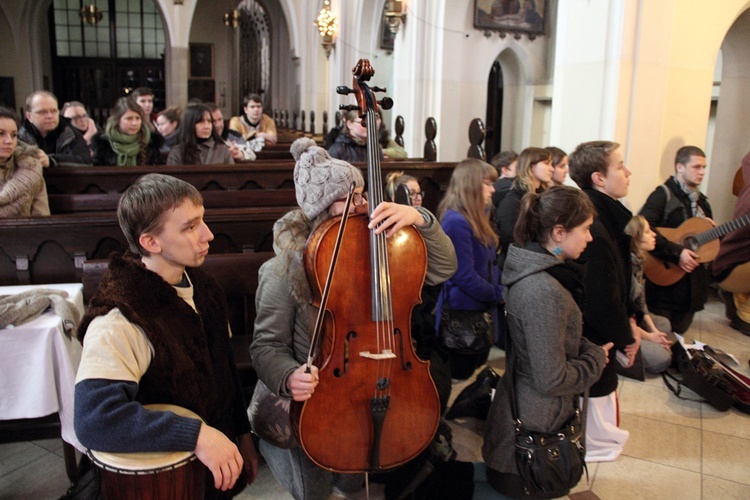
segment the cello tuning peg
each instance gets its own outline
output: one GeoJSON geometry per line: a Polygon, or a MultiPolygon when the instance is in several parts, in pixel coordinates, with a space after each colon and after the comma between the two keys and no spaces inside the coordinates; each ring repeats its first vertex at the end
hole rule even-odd
{"type": "Polygon", "coordinates": [[[343,95],[347,95],[354,92],[354,90],[345,86],[337,86],[336,89],[337,94],[343,95]]]}
{"type": "Polygon", "coordinates": [[[388,110],[392,108],[394,103],[392,99],[388,97],[384,97],[382,100],[378,101],[378,102],[383,109],[388,110]]]}
{"type": "Polygon", "coordinates": [[[359,110],[359,107],[355,105],[339,105],[339,109],[342,110],[350,111],[355,110],[359,110]]]}
{"type": "Polygon", "coordinates": [[[383,88],[375,86],[370,88],[374,92],[385,92],[388,90],[385,88],[383,88]]]}

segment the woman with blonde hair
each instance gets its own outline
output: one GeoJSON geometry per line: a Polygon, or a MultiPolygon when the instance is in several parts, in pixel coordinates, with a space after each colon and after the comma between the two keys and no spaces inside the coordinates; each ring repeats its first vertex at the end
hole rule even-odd
{"type": "MultiPolygon", "coordinates": [[[[624,233],[631,237],[631,253],[632,275],[630,297],[636,309],[635,327],[640,334],[642,339],[640,350],[643,361],[643,368],[650,373],[660,373],[671,365],[671,343],[666,332],[671,332],[671,325],[668,319],[661,316],[650,314],[646,305],[645,284],[643,269],[646,252],[652,251],[656,244],[656,233],[651,229],[647,220],[642,215],[636,215],[631,218],[624,229],[624,233]]],[[[642,372],[637,378],[642,378],[642,372]]]]}
{"type": "Polygon", "coordinates": [[[519,213],[521,200],[525,194],[532,192],[539,193],[548,188],[552,181],[552,154],[543,148],[530,147],[523,150],[518,158],[517,173],[511,188],[498,205],[495,220],[498,228],[498,232],[503,255],[507,254],[508,247],[513,241],[513,233],[519,213]]]}
{"type": "Polygon", "coordinates": [[[159,150],[164,140],[159,133],[150,131],[144,116],[142,108],[132,99],[124,97],[118,100],[107,122],[104,134],[97,134],[91,139],[94,151],[94,165],[113,166],[159,165],[164,164],[159,150]]]}
{"type": "Polygon", "coordinates": [[[408,198],[412,206],[422,206],[424,194],[416,178],[401,171],[402,172],[392,172],[386,176],[386,180],[385,193],[389,201],[397,201],[397,193],[399,189],[405,190],[404,195],[408,194],[408,198]]]}
{"type": "MultiPolygon", "coordinates": [[[[445,232],[453,242],[458,260],[458,270],[444,285],[438,301],[436,320],[436,329],[440,335],[440,323],[454,310],[483,312],[493,316],[493,325],[497,324],[497,307],[502,301],[499,268],[494,264],[498,239],[489,221],[489,210],[494,183],[498,176],[496,168],[485,162],[475,159],[465,159],[455,167],[446,192],[438,208],[438,216],[445,232]]],[[[488,338],[483,352],[476,353],[464,352],[448,347],[451,360],[451,372],[454,379],[466,379],[485,361],[494,338],[488,338]]]]}

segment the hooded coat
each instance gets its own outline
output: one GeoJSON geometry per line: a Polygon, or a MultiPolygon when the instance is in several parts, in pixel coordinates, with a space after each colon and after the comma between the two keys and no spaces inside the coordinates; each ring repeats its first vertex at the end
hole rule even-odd
{"type": "Polygon", "coordinates": [[[0,164],[0,217],[6,217],[45,216],[50,215],[46,186],[43,176],[43,171],[41,163],[37,156],[38,148],[19,143],[11,156],[5,164],[0,164]]]}
{"type": "MultiPolygon", "coordinates": [[[[571,264],[564,263],[533,242],[524,249],[511,244],[503,270],[503,284],[508,287],[506,295],[506,308],[509,334],[516,362],[506,370],[514,370],[518,415],[527,430],[551,433],[561,428],[575,414],[575,400],[599,379],[606,362],[604,350],[582,337],[583,317],[574,295],[582,295],[581,270],[571,264]],[[553,268],[555,276],[564,275],[565,285],[548,271],[553,268]]],[[[501,473],[517,474],[514,444],[515,429],[511,410],[509,390],[510,378],[506,374],[498,385],[487,420],[482,453],[488,467],[501,473]]]]}

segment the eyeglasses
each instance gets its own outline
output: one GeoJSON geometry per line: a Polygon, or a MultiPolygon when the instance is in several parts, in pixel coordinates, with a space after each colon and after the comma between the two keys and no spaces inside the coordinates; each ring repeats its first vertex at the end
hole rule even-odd
{"type": "MultiPolygon", "coordinates": [[[[367,199],[366,194],[354,193],[352,197],[352,206],[358,207],[363,205],[367,203],[367,199]]],[[[346,202],[346,197],[333,201],[336,202],[346,202]]]]}
{"type": "Polygon", "coordinates": [[[50,115],[54,116],[58,114],[60,110],[56,109],[49,109],[45,110],[36,110],[31,112],[32,114],[39,115],[50,115]]]}
{"type": "Polygon", "coordinates": [[[485,185],[489,187],[493,187],[494,185],[494,183],[490,180],[486,180],[486,179],[482,181],[485,185]]]}
{"type": "Polygon", "coordinates": [[[82,114],[80,115],[74,115],[69,117],[69,119],[74,120],[79,120],[88,119],[89,116],[86,114],[82,114]]]}
{"type": "Polygon", "coordinates": [[[418,191],[420,192],[412,191],[410,189],[409,194],[410,198],[413,199],[420,198],[424,199],[425,193],[424,191],[418,191]]]}

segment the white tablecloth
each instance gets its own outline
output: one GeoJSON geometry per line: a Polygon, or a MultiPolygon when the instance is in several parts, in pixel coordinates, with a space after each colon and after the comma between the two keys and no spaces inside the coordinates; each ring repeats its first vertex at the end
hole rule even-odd
{"type": "MultiPolygon", "coordinates": [[[[73,409],[75,378],[81,355],[81,344],[74,338],[65,335],[60,317],[48,310],[36,319],[14,327],[0,330],[0,420],[6,420],[41,417],[56,413],[60,416],[63,439],[80,450],[85,451],[76,438],[73,425],[73,409]]],[[[36,288],[49,288],[63,290],[69,293],[68,300],[75,304],[82,317],[84,310],[81,283],[67,284],[56,284],[0,287],[0,295],[12,295],[36,288]]]]}

